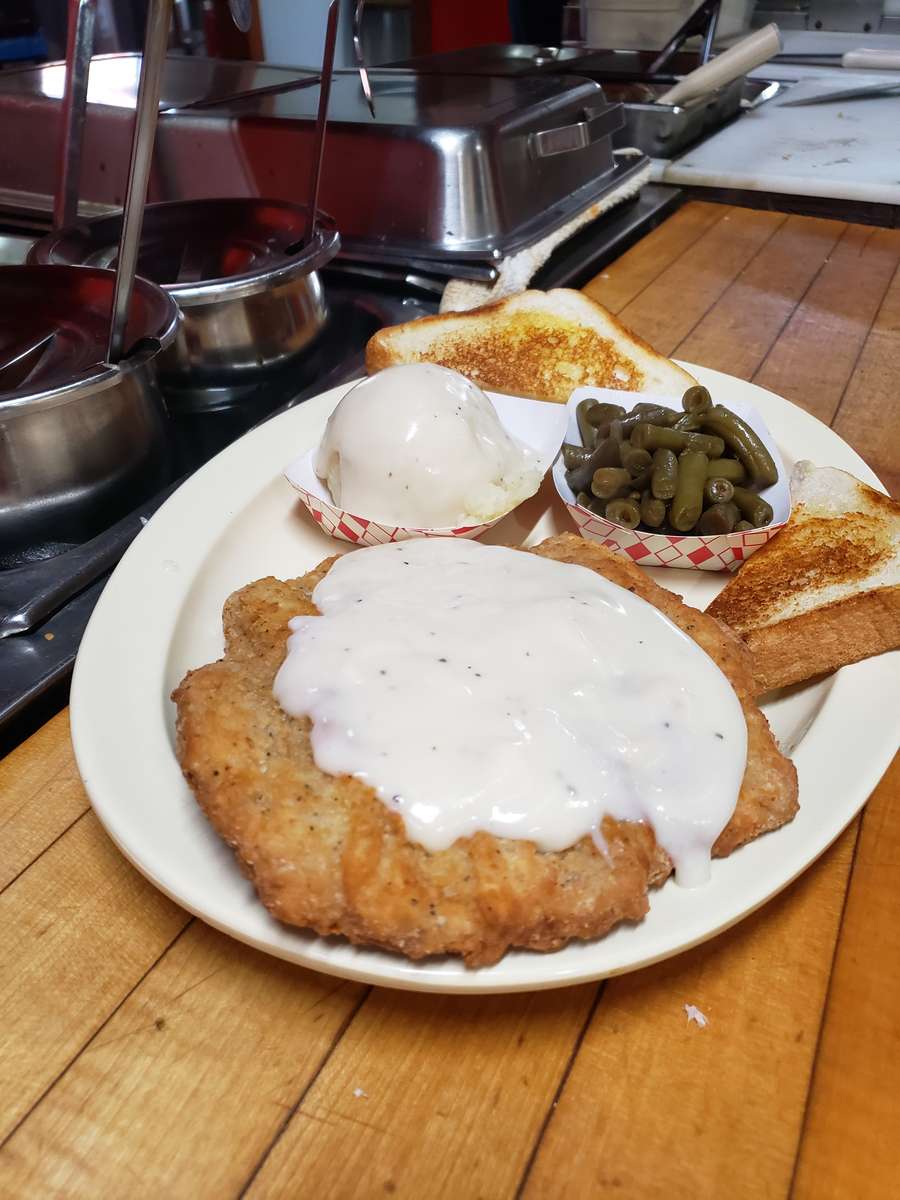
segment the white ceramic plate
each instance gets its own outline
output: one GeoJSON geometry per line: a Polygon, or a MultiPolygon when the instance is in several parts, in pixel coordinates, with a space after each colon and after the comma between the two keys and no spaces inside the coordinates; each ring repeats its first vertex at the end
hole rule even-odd
{"type": "MultiPolygon", "coordinates": [[[[711,883],[698,890],[685,890],[670,882],[651,896],[651,910],[643,922],[551,954],[512,952],[490,969],[468,970],[451,958],[416,964],[394,955],[292,930],[269,917],[228,850],[208,826],[181,775],[174,753],[174,709],[168,697],[185,672],[222,655],[221,608],[229,592],[261,576],[295,577],[335,552],[336,544],[314,526],[281,472],[285,460],[315,445],[343,387],[314,398],[240,439],[191,477],[161,508],[129,549],[100,598],[80,648],[71,694],[72,737],[79,768],[97,815],[124,854],[161,890],[208,923],[253,946],[330,974],[406,989],[473,993],[542,989],[596,979],[641,967],[695,945],[731,925],[781,890],[824,850],[864,804],[897,747],[896,713],[900,710],[900,655],[882,656],[843,670],[831,678],[780,697],[765,707],[776,734],[799,770],[801,811],[791,824],[714,863],[711,883]]],[[[858,456],[827,427],[780,397],[716,371],[687,367],[724,405],[743,398],[761,410],[790,469],[799,457],[842,468],[870,483],[878,482],[858,456]]],[[[540,492],[485,535],[488,542],[532,542],[573,527],[548,478],[540,492]]],[[[702,608],[726,581],[710,573],[655,569],[654,577],[702,608]]]]}

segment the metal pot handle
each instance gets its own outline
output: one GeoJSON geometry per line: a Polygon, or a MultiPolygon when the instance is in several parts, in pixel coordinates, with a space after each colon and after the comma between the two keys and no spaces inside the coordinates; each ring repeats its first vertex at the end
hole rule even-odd
{"type": "Polygon", "coordinates": [[[609,105],[599,109],[585,109],[583,119],[572,124],[530,133],[528,137],[529,153],[536,159],[585,149],[601,138],[608,136],[624,126],[624,111],[622,105],[609,105]]]}

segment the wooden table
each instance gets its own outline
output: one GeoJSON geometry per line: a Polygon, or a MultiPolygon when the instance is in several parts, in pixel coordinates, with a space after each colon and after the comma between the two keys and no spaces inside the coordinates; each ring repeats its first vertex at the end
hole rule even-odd
{"type": "MultiPolygon", "coordinates": [[[[730,932],[669,962],[609,982],[534,995],[441,998],[374,989],[314,974],[250,950],[193,919],[142,879],[115,850],[90,811],[73,763],[64,712],[0,764],[0,1195],[7,1197],[525,1197],[808,1198],[897,1196],[900,1015],[900,763],[895,761],[860,818],[794,886],[730,932]],[[686,1002],[709,1017],[706,1029],[686,1020],[686,1002]]],[[[590,284],[588,290],[663,351],[757,381],[806,407],[850,440],[893,488],[900,486],[900,232],[691,202],[590,284]]]]}

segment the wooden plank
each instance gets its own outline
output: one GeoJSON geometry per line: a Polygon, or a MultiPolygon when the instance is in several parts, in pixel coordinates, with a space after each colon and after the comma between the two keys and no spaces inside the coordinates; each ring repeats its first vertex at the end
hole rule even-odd
{"type": "Polygon", "coordinates": [[[792,217],[785,221],[727,289],[716,304],[676,349],[677,358],[727,372],[740,378],[750,379],[781,333],[797,305],[823,266],[846,227],[840,222],[792,217]]]}
{"type": "Polygon", "coordinates": [[[845,389],[900,259],[900,230],[876,230],[850,225],[753,380],[803,407],[830,425],[845,389]]]}
{"type": "Polygon", "coordinates": [[[190,918],[146,881],[127,862],[109,840],[91,812],[86,814],[0,896],[0,1103],[0,1140],[10,1132],[182,929],[190,918]]]}
{"type": "Polygon", "coordinates": [[[900,1077],[900,859],[900,759],[899,755],[874,793],[865,810],[829,996],[794,1189],[795,1200],[878,1200],[896,1193],[900,1167],[900,1144],[897,1139],[897,1082],[900,1077]]]}
{"type": "Polygon", "coordinates": [[[786,1196],[790,1181],[856,833],[854,825],[817,865],[780,896],[724,936],[672,960],[608,983],[538,1153],[523,1194],[526,1200],[638,1195],[644,1200],[729,1196],[729,1200],[786,1196]],[[704,1029],[688,1021],[683,1005],[694,1004],[709,1020],[704,1029]]]}
{"type": "Polygon", "coordinates": [[[879,475],[893,495],[900,496],[900,267],[895,272],[865,343],[834,420],[833,428],[854,446],[879,475]]]}
{"type": "Polygon", "coordinates": [[[619,312],[676,260],[689,253],[697,241],[715,224],[728,214],[729,210],[723,206],[699,201],[693,201],[685,205],[601,272],[582,289],[591,297],[615,313],[619,312]]]}
{"type": "Polygon", "coordinates": [[[236,1196],[285,1121],[365,991],[364,987],[304,970],[246,947],[196,921],[90,1042],[64,1076],[0,1152],[0,1191],[9,1196],[236,1196]]]}
{"type": "Polygon", "coordinates": [[[409,1197],[512,1196],[597,991],[592,985],[558,992],[488,997],[443,997],[377,990],[369,997],[248,1190],[253,1199],[296,1194],[300,1180],[303,1194],[320,1198],[386,1195],[409,1197]]]}
{"type": "Polygon", "coordinates": [[[673,263],[619,313],[621,321],[662,354],[670,355],[713,306],[740,273],[788,218],[782,214],[739,210],[730,210],[697,241],[688,253],[673,263]]]}
{"type": "Polygon", "coordinates": [[[0,762],[0,891],[78,818],[87,810],[88,803],[79,778],[69,743],[68,712],[63,712],[46,724],[31,738],[0,762]]]}

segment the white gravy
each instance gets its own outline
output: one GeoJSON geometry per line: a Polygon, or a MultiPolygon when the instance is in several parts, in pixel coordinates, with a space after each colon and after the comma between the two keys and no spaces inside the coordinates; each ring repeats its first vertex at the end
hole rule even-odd
{"type": "Polygon", "coordinates": [[[320,615],[294,617],[285,660],[275,679],[274,695],[286,713],[311,717],[314,760],[326,773],[352,775],[368,783],[387,806],[402,816],[409,838],[435,852],[480,829],[501,837],[531,839],[542,851],[562,850],[589,834],[603,851],[602,816],[648,822],[674,862],[679,883],[695,887],[708,879],[711,847],[733,813],[746,762],[746,727],[739,701],[725,676],[702,649],[652,606],[589,570],[515,550],[458,539],[423,539],[358,550],[339,558],[313,593],[320,615]]]}

